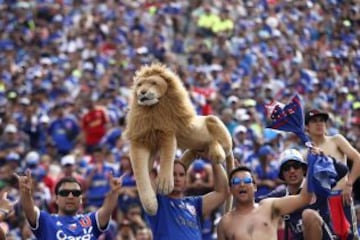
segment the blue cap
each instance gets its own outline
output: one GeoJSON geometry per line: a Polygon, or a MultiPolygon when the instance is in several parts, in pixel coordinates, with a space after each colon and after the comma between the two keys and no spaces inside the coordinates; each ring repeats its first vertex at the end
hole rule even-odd
{"type": "Polygon", "coordinates": [[[204,160],[200,159],[198,159],[194,161],[193,164],[193,169],[195,172],[199,172],[203,170],[204,169],[206,164],[204,160]]]}
{"type": "Polygon", "coordinates": [[[270,154],[274,154],[275,152],[272,147],[268,145],[263,145],[265,146],[260,147],[260,150],[259,148],[258,154],[260,157],[265,156],[270,154]]]}
{"type": "Polygon", "coordinates": [[[42,181],[43,179],[46,175],[47,174],[45,169],[41,167],[37,167],[39,168],[33,169],[32,168],[31,173],[34,178],[38,181],[42,181]]]}

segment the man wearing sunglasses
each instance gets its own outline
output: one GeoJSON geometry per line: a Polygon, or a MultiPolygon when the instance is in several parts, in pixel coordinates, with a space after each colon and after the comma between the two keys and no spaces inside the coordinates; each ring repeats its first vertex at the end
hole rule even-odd
{"type": "Polygon", "coordinates": [[[308,204],[311,200],[312,194],[308,193],[306,183],[300,194],[296,195],[291,195],[279,198],[270,198],[262,200],[259,204],[255,203],[256,184],[251,170],[245,166],[240,166],[232,170],[229,176],[230,191],[234,198],[234,209],[222,217],[217,228],[218,240],[233,239],[239,240],[260,239],[274,240],[277,239],[277,231],[280,219],[282,215],[288,214],[308,204]]]}
{"type": "MultiPolygon", "coordinates": [[[[328,240],[333,239],[333,232],[330,224],[330,215],[326,197],[317,196],[315,202],[309,205],[299,209],[289,214],[283,216],[285,223],[285,240],[290,240],[317,239],[328,240]]],[[[286,187],[277,189],[264,196],[259,197],[256,201],[260,201],[263,199],[274,197],[280,197],[299,194],[304,184],[307,168],[307,164],[304,160],[300,152],[295,149],[288,149],[281,153],[279,160],[280,164],[279,178],[285,182],[286,187]]]]}
{"type": "Polygon", "coordinates": [[[110,191],[108,192],[103,204],[97,211],[86,214],[79,214],[82,203],[82,191],[80,183],[74,177],[66,177],[59,180],[55,187],[56,203],[58,207],[58,214],[50,214],[44,211],[40,211],[35,205],[32,196],[33,188],[33,184],[30,170],[27,170],[26,175],[22,176],[14,175],[18,178],[20,193],[20,200],[23,210],[33,232],[37,239],[42,239],[46,240],[53,239],[63,240],[68,239],[93,240],[97,239],[101,234],[107,230],[111,215],[117,204],[117,200],[121,189],[123,175],[119,178],[114,178],[111,174],[109,175],[110,187],[110,191]]]}

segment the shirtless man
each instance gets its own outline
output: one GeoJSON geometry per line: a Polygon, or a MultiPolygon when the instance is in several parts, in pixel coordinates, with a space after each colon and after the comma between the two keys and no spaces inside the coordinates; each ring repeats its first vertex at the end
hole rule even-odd
{"type": "MultiPolygon", "coordinates": [[[[352,220],[351,211],[351,207],[353,207],[352,198],[353,183],[360,175],[360,153],[354,148],[351,145],[340,133],[333,136],[327,136],[326,131],[327,127],[326,123],[329,118],[328,114],[315,109],[308,111],[305,115],[305,126],[313,144],[326,154],[347,165],[347,159],[352,160],[352,168],[349,174],[346,175],[338,181],[333,190],[341,193],[344,204],[345,213],[350,224],[351,225],[353,234],[358,237],[356,222],[352,220]]],[[[347,230],[333,221],[335,231],[336,233],[341,235],[342,230],[345,237],[347,235],[347,230]]],[[[341,214],[334,208],[330,207],[332,214],[341,214]]],[[[332,200],[336,201],[337,196],[335,195],[330,197],[330,203],[332,200]]],[[[335,215],[334,220],[339,217],[339,215],[335,215]]]]}
{"type": "Polygon", "coordinates": [[[325,155],[329,155],[338,161],[344,162],[342,163],[347,164],[347,159],[351,160],[353,164],[352,168],[349,174],[340,180],[334,188],[334,190],[342,190],[342,193],[344,201],[349,204],[351,202],[352,188],[354,182],[360,175],[360,155],[358,151],[350,145],[350,144],[341,134],[337,134],[333,136],[327,136],[326,133],[327,126],[326,124],[329,117],[327,113],[319,111],[314,109],[306,113],[305,118],[305,123],[306,129],[314,145],[319,148],[323,151],[325,155]]]}
{"type": "Polygon", "coordinates": [[[234,209],[223,216],[217,228],[218,240],[255,240],[259,239],[276,240],[279,221],[281,216],[292,212],[310,203],[312,196],[307,190],[306,184],[305,182],[304,187],[299,195],[289,195],[285,197],[277,198],[268,198],[263,200],[258,204],[255,203],[255,197],[256,185],[251,170],[244,166],[239,166],[230,172],[229,179],[230,191],[234,198],[234,209]]]}

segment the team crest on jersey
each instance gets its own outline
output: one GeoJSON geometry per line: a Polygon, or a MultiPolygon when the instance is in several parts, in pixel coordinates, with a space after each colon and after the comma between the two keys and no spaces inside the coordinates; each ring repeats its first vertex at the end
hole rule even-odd
{"type": "Polygon", "coordinates": [[[84,228],[91,226],[91,220],[89,216],[85,216],[84,218],[80,219],[79,224],[80,222],[80,225],[84,228]]]}
{"type": "Polygon", "coordinates": [[[196,210],[194,206],[189,204],[186,204],[186,208],[191,214],[195,216],[196,214],[196,210]]]}

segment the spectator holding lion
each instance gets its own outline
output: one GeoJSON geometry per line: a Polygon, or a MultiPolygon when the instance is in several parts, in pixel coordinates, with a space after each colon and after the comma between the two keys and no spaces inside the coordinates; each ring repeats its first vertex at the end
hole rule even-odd
{"type": "Polygon", "coordinates": [[[157,199],[159,203],[159,207],[155,216],[147,215],[153,234],[154,239],[166,239],[181,240],[185,239],[200,240],[202,239],[202,233],[201,218],[208,216],[225,201],[229,193],[229,189],[227,185],[227,176],[225,170],[221,164],[217,163],[212,163],[212,168],[214,175],[215,182],[213,191],[201,196],[185,196],[186,184],[186,177],[187,167],[180,161],[175,159],[174,166],[174,189],[169,195],[157,195],[157,199]]]}

